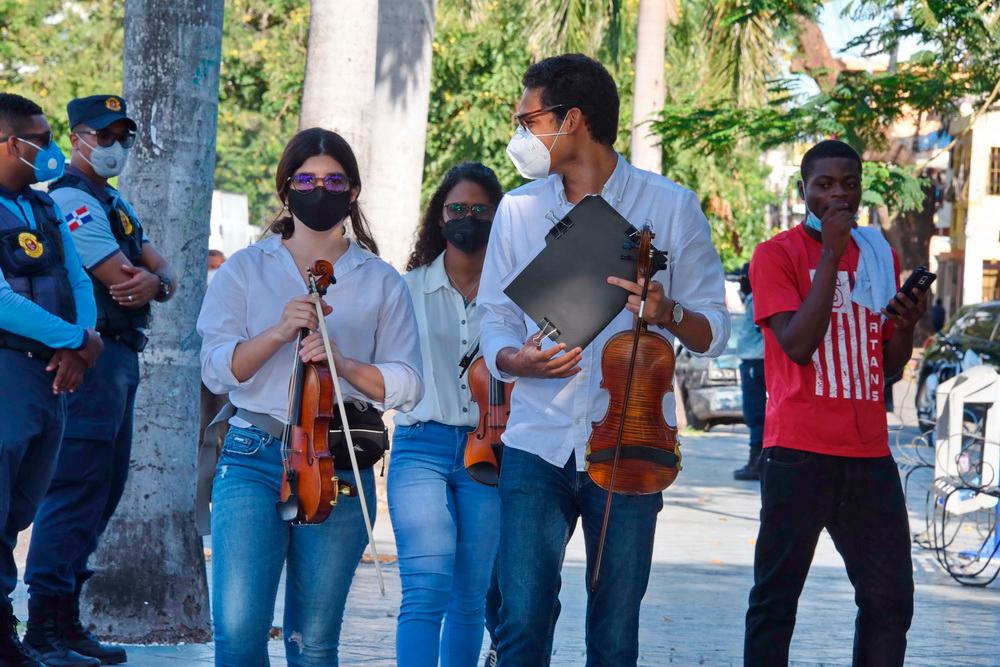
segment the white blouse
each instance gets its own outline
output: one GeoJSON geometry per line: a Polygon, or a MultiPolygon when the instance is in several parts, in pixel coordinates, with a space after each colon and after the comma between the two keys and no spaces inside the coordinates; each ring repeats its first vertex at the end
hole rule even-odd
{"type": "Polygon", "coordinates": [[[424,397],[412,411],[395,415],[395,422],[401,426],[426,421],[433,421],[449,425],[475,427],[479,419],[478,408],[472,399],[467,374],[459,378],[459,362],[477,341],[479,334],[479,317],[474,300],[466,306],[462,295],[453,287],[444,267],[443,251],[431,264],[415,269],[404,276],[413,302],[418,326],[425,384],[424,397]]]}
{"type": "MultiPolygon", "coordinates": [[[[295,355],[294,341],[281,347],[252,377],[240,383],[232,373],[232,355],[238,344],[258,335],[278,322],[287,301],[308,291],[292,257],[278,236],[269,237],[234,254],[218,271],[207,290],[196,327],[202,337],[201,362],[203,383],[215,394],[229,393],[230,402],[237,407],[268,414],[283,422],[287,421],[288,388],[295,355]]],[[[411,410],[423,395],[422,371],[419,338],[410,297],[405,284],[394,268],[352,241],[347,251],[334,263],[335,284],[331,285],[324,299],[334,310],[326,318],[331,339],[345,356],[374,365],[383,375],[386,400],[375,404],[379,409],[411,410]]],[[[371,401],[341,377],[345,398],[371,401]]]]}

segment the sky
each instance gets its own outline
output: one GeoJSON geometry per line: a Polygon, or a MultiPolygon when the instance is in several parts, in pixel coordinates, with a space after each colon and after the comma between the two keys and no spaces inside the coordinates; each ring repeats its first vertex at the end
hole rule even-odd
{"type": "MultiPolygon", "coordinates": [[[[861,48],[844,52],[844,48],[851,39],[862,34],[874,26],[875,22],[865,21],[855,21],[848,17],[841,16],[844,10],[852,5],[851,0],[832,0],[825,4],[821,12],[820,21],[823,31],[831,50],[835,56],[852,55],[862,57],[861,48]]],[[[900,59],[905,60],[917,50],[918,43],[914,40],[906,40],[900,46],[900,59]]]]}

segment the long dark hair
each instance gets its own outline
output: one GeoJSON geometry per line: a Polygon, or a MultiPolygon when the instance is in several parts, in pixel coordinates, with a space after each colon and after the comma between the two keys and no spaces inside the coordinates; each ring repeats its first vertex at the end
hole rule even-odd
{"type": "MultiPolygon", "coordinates": [[[[350,146],[342,136],[330,130],[316,127],[298,132],[286,145],[278,165],[275,176],[277,196],[286,205],[291,176],[307,159],[319,155],[325,155],[333,158],[343,167],[352,187],[361,188],[361,179],[356,157],[350,146]]],[[[366,218],[356,200],[350,204],[349,214],[353,236],[361,246],[378,255],[378,248],[371,232],[366,218]]],[[[294,234],[294,221],[290,215],[284,215],[271,223],[269,230],[286,240],[294,234]]]]}
{"type": "Polygon", "coordinates": [[[448,193],[461,182],[468,181],[475,183],[483,188],[495,209],[504,193],[494,171],[479,162],[465,162],[450,168],[429,201],[418,229],[415,244],[406,267],[407,271],[429,264],[446,248],[446,241],[441,230],[442,212],[448,193]]]}

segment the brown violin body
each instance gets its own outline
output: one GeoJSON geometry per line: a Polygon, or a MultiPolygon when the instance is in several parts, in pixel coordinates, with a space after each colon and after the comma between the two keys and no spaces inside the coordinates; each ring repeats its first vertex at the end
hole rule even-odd
{"type": "MultiPolygon", "coordinates": [[[[602,351],[602,387],[609,392],[609,407],[603,419],[594,423],[587,450],[587,472],[596,484],[613,493],[636,495],[658,493],[672,484],[680,470],[681,457],[676,430],[665,422],[662,410],[663,396],[672,390],[675,356],[672,345],[664,336],[648,331],[645,322],[637,317],[633,329],[613,335],[602,351]]],[[[663,256],[652,245],[653,234],[648,225],[638,236],[637,279],[647,285],[639,301],[644,305],[650,281],[655,271],[666,266],[663,256]]]]}
{"type": "Polygon", "coordinates": [[[510,412],[510,399],[514,384],[501,382],[491,375],[483,358],[479,356],[470,366],[468,372],[471,393],[478,406],[480,415],[478,427],[467,438],[464,461],[467,472],[475,481],[491,486],[497,486],[503,447],[501,436],[506,427],[510,412]]]}
{"type": "Polygon", "coordinates": [[[587,453],[588,463],[587,472],[594,482],[606,490],[610,489],[610,479],[619,427],[624,419],[621,441],[621,449],[614,487],[615,492],[631,495],[658,493],[672,484],[680,469],[680,451],[677,442],[677,430],[667,424],[662,415],[662,399],[672,388],[675,358],[672,346],[662,335],[647,331],[640,332],[635,366],[637,370],[632,380],[627,412],[623,412],[625,379],[633,342],[633,332],[625,331],[615,335],[606,344],[602,353],[602,387],[609,391],[609,405],[607,413],[600,422],[594,422],[587,453]]]}
{"type": "MultiPolygon", "coordinates": [[[[319,524],[327,518],[335,505],[341,489],[334,470],[334,458],[329,448],[328,436],[336,398],[332,373],[326,362],[303,363],[298,355],[297,345],[290,390],[289,423],[286,429],[282,452],[283,470],[280,499],[277,505],[279,513],[285,520],[306,524],[319,524]]],[[[328,261],[320,260],[309,270],[310,293],[322,294],[333,279],[332,267],[328,261]]],[[[298,338],[298,346],[309,332],[303,329],[298,338]]]]}

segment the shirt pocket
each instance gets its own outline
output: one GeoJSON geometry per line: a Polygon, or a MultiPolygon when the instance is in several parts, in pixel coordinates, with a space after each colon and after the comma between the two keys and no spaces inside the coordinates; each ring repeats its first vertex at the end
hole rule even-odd
{"type": "Polygon", "coordinates": [[[223,454],[245,455],[243,456],[256,454],[267,441],[272,437],[256,428],[245,428],[230,426],[223,445],[223,454]]]}

